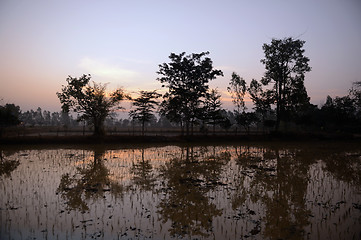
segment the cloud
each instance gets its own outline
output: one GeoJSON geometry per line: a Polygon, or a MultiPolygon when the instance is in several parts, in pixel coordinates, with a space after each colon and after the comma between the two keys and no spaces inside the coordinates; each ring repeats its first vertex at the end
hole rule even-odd
{"type": "Polygon", "coordinates": [[[100,77],[105,79],[126,81],[130,81],[130,80],[135,78],[138,74],[137,72],[131,70],[125,69],[119,66],[114,64],[110,64],[104,61],[99,61],[101,60],[93,59],[88,57],[84,57],[86,58],[81,59],[79,66],[83,70],[92,75],[100,77]]]}

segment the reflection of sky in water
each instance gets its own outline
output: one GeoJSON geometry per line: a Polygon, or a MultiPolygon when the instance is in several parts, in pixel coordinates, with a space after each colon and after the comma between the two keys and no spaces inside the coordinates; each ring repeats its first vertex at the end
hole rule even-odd
{"type": "Polygon", "coordinates": [[[2,161],[19,160],[20,164],[7,174],[0,175],[1,239],[54,238],[84,239],[93,237],[103,239],[126,238],[140,238],[167,239],[171,237],[230,239],[245,237],[252,237],[258,239],[268,238],[317,239],[321,237],[331,239],[360,237],[361,206],[360,183],[361,162],[359,150],[350,149],[348,153],[327,151],[323,149],[319,153],[306,148],[276,149],[278,148],[234,146],[192,147],[188,148],[171,146],[157,148],[106,150],[84,150],[66,149],[44,150],[24,150],[5,155],[2,161]],[[70,204],[81,200],[88,209],[75,208],[70,204]]]}

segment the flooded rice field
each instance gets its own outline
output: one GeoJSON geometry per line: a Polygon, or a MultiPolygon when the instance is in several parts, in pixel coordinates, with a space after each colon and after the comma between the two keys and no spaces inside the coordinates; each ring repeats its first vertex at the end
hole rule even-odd
{"type": "Polygon", "coordinates": [[[2,149],[0,163],[0,239],[206,239],[361,239],[361,150],[357,144],[321,143],[287,145],[283,144],[252,145],[182,146],[138,147],[91,146],[72,148],[39,147],[35,148],[2,149]]]}

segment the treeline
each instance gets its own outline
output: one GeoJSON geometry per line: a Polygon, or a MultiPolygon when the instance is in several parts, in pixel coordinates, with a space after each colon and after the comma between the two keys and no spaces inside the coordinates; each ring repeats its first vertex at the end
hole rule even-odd
{"type": "MultiPolygon", "coordinates": [[[[285,127],[291,129],[298,129],[324,131],[339,131],[346,132],[361,133],[361,82],[356,82],[352,87],[346,96],[327,97],[324,104],[320,106],[309,104],[308,107],[294,115],[290,118],[288,122],[284,122],[285,127]]],[[[68,128],[77,127],[82,127],[84,123],[77,120],[77,118],[66,112],[52,112],[43,110],[39,107],[35,110],[26,111],[22,112],[20,107],[13,104],[6,104],[0,107],[0,118],[1,126],[4,127],[15,125],[21,125],[26,127],[47,126],[68,128]]],[[[213,118],[207,120],[205,116],[194,124],[201,130],[205,132],[213,129],[217,127],[224,130],[229,130],[235,127],[239,127],[248,132],[251,128],[262,131],[274,129],[276,121],[276,115],[275,110],[270,109],[265,115],[254,107],[253,111],[248,111],[238,115],[233,111],[225,110],[220,107],[218,113],[213,115],[213,118]]],[[[114,113],[107,117],[104,123],[105,127],[110,128],[129,128],[142,123],[135,119],[133,120],[130,113],[129,118],[121,119],[114,113]]],[[[181,127],[181,124],[169,121],[164,115],[153,116],[146,122],[145,126],[162,128],[181,127]]]]}
{"type": "MultiPolygon", "coordinates": [[[[355,82],[346,96],[327,97],[324,104],[320,106],[309,104],[308,107],[301,111],[291,117],[288,122],[284,122],[284,127],[308,130],[327,131],[336,131],[361,133],[361,82],[355,82]]],[[[217,127],[224,130],[229,130],[235,127],[239,127],[245,130],[256,129],[260,131],[268,130],[273,130],[275,126],[276,118],[275,110],[270,109],[266,114],[262,113],[255,106],[253,111],[248,111],[238,115],[233,111],[222,109],[219,101],[218,114],[214,114],[208,121],[204,115],[200,121],[199,119],[195,124],[200,130],[205,132],[213,129],[217,127]]],[[[70,128],[75,127],[82,127],[85,123],[77,121],[77,118],[66,112],[52,112],[43,110],[39,107],[35,110],[26,111],[22,112],[20,107],[13,104],[6,104],[0,107],[0,118],[2,127],[14,125],[20,125],[28,127],[41,126],[46,126],[70,128]]],[[[133,113],[129,113],[129,118],[121,119],[115,113],[107,117],[104,123],[105,127],[110,128],[129,128],[142,123],[131,117],[133,113]]],[[[169,121],[164,115],[157,115],[150,118],[145,125],[147,127],[168,128],[175,127],[181,127],[181,124],[169,121]]]]}
{"type": "MultiPolygon", "coordinates": [[[[27,127],[61,127],[65,128],[80,127],[84,127],[84,122],[78,121],[77,118],[70,114],[62,111],[58,112],[51,112],[46,110],[42,110],[40,106],[36,110],[22,111],[20,107],[14,104],[5,104],[4,106],[0,106],[1,126],[4,127],[20,125],[27,127]]],[[[115,113],[112,114],[105,119],[104,124],[106,128],[128,128],[140,125],[140,122],[132,118],[132,114],[130,110],[127,118],[121,118],[115,113]]],[[[174,128],[180,127],[180,125],[169,121],[165,116],[160,115],[156,115],[146,122],[146,127],[169,128],[176,127],[174,128]]],[[[222,108],[221,113],[222,118],[230,122],[230,126],[236,123],[233,112],[222,108]]]]}
{"type": "Polygon", "coordinates": [[[156,91],[139,91],[137,97],[131,96],[124,89],[120,88],[112,92],[106,92],[106,86],[92,81],[89,73],[78,78],[69,76],[66,80],[67,84],[62,86],[62,90],[56,93],[60,101],[62,109],[62,113],[52,113],[38,109],[34,111],[21,112],[19,107],[12,104],[8,104],[0,108],[1,120],[1,126],[23,123],[26,125],[77,126],[79,122],[91,126],[96,136],[103,136],[105,132],[105,126],[116,127],[129,127],[137,123],[141,126],[143,135],[147,126],[168,127],[180,127],[183,134],[188,136],[193,134],[194,129],[206,132],[212,129],[214,133],[217,127],[227,131],[233,128],[241,128],[248,133],[252,128],[261,131],[301,131],[305,130],[314,131],[339,131],[357,133],[361,133],[361,82],[355,82],[346,96],[332,98],[328,96],[324,104],[319,107],[310,103],[310,99],[304,84],[305,74],[311,70],[303,47],[305,42],[297,39],[287,38],[283,39],[272,39],[271,43],[262,45],[265,56],[261,61],[265,68],[265,74],[260,80],[252,79],[250,83],[234,72],[231,77],[227,90],[231,96],[235,107],[233,111],[228,111],[222,108],[221,97],[217,89],[210,89],[209,82],[222,75],[222,71],[214,68],[212,60],[208,57],[209,52],[194,53],[187,55],[183,52],[179,54],[171,53],[169,57],[169,62],[160,64],[157,79],[165,90],[163,96],[156,91]],[[129,114],[129,119],[117,119],[114,114],[117,110],[121,109],[120,105],[123,100],[130,100],[132,104],[129,114]],[[248,95],[253,103],[253,109],[247,109],[244,101],[248,95]],[[76,120],[71,116],[70,112],[76,115],[76,120]]]}
{"type": "Polygon", "coordinates": [[[344,96],[337,96],[333,98],[328,95],[325,102],[319,109],[316,105],[312,105],[297,118],[295,119],[297,124],[303,124],[309,126],[315,126],[322,130],[337,131],[359,133],[361,133],[361,81],[359,82],[354,82],[352,87],[350,89],[348,95],[344,96]]]}

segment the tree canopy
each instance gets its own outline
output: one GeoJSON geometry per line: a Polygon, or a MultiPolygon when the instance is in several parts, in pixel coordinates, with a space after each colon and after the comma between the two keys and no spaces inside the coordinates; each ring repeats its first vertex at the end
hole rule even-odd
{"type": "Polygon", "coordinates": [[[107,116],[112,112],[120,108],[119,103],[127,97],[122,88],[119,88],[109,93],[106,92],[106,85],[94,82],[90,83],[91,75],[84,75],[78,78],[74,78],[70,76],[66,79],[67,85],[62,87],[62,91],[57,93],[57,95],[62,105],[62,110],[67,113],[71,110],[79,114],[79,121],[83,120],[94,127],[94,135],[99,136],[104,135],[104,122],[107,116]]]}
{"type": "Polygon", "coordinates": [[[204,101],[202,112],[203,114],[203,118],[207,123],[212,125],[213,127],[213,135],[215,132],[215,126],[225,120],[223,116],[222,117],[221,97],[217,89],[209,89],[211,90],[207,92],[206,97],[204,101]]]}
{"type": "Polygon", "coordinates": [[[271,112],[271,108],[272,98],[269,96],[270,92],[266,91],[262,88],[262,84],[257,81],[258,80],[253,79],[252,80],[249,86],[248,91],[250,97],[253,102],[255,112],[260,114],[262,116],[262,120],[265,121],[267,114],[271,112]]]}
{"type": "Polygon", "coordinates": [[[5,104],[4,106],[0,106],[0,127],[4,127],[9,126],[16,125],[20,123],[19,117],[20,113],[20,107],[15,105],[16,104],[5,104]]]}
{"type": "Polygon", "coordinates": [[[266,57],[260,61],[265,65],[266,70],[265,74],[261,81],[263,85],[273,84],[272,89],[269,89],[267,95],[272,99],[272,103],[276,105],[276,114],[277,120],[276,125],[276,129],[278,129],[281,120],[287,120],[294,113],[301,110],[310,103],[304,83],[305,73],[310,71],[309,60],[304,54],[305,50],[303,48],[305,41],[291,38],[285,38],[283,39],[272,39],[271,43],[262,45],[266,57]]]}
{"type": "Polygon", "coordinates": [[[161,96],[161,95],[154,90],[154,91],[140,91],[140,95],[138,98],[132,99],[132,105],[136,108],[129,112],[129,116],[134,120],[139,120],[142,124],[142,135],[144,135],[144,131],[145,123],[146,122],[150,121],[152,117],[154,117],[153,111],[155,110],[158,104],[159,103],[155,100],[161,96]]]}
{"type": "Polygon", "coordinates": [[[172,121],[177,121],[185,125],[188,136],[190,125],[193,125],[198,118],[199,120],[199,115],[202,102],[202,98],[205,98],[209,87],[208,82],[214,79],[218,76],[224,76],[221,70],[214,69],[212,60],[207,56],[210,52],[202,52],[198,54],[194,53],[188,55],[184,52],[179,54],[172,53],[169,57],[170,59],[170,63],[164,63],[159,65],[159,70],[157,73],[161,76],[157,80],[163,83],[163,87],[167,87],[168,91],[163,96],[164,100],[161,106],[162,108],[161,113],[167,116],[172,121]]]}
{"type": "Polygon", "coordinates": [[[243,78],[238,75],[237,73],[233,72],[232,77],[229,83],[229,87],[227,87],[227,90],[230,94],[232,98],[232,101],[236,107],[235,111],[237,115],[243,112],[248,108],[245,105],[245,100],[244,102],[245,95],[247,91],[246,82],[243,78]]]}

